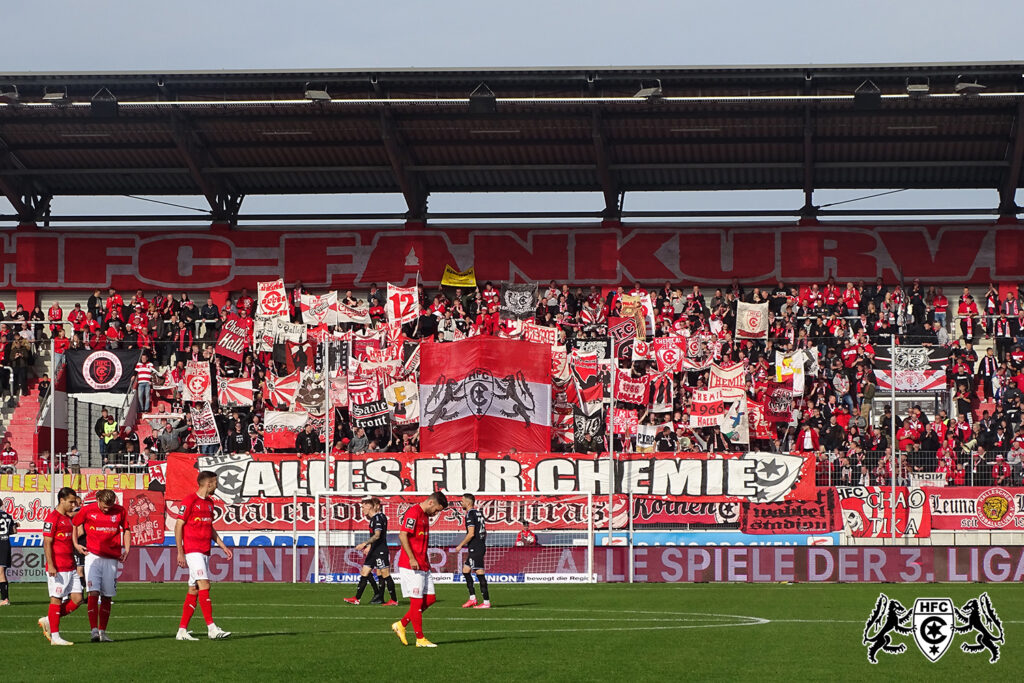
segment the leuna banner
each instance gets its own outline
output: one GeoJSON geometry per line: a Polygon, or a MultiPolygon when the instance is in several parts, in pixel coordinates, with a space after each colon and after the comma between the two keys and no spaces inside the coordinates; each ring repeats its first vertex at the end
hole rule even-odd
{"type": "Polygon", "coordinates": [[[1024,490],[1019,488],[1009,489],[997,486],[987,487],[949,487],[921,489],[927,497],[932,529],[947,531],[1011,531],[1020,532],[1024,527],[1024,490]]]}
{"type": "Polygon", "coordinates": [[[68,350],[65,354],[68,369],[67,380],[67,393],[96,393],[100,392],[125,393],[130,389],[135,367],[142,353],[138,350],[102,349],[97,351],[79,350],[68,350]]]}

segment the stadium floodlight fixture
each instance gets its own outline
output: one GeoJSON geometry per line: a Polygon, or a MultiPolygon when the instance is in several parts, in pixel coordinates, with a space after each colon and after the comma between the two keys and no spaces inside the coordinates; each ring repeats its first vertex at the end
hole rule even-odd
{"type": "Polygon", "coordinates": [[[98,117],[116,117],[118,113],[118,101],[108,88],[101,88],[90,100],[91,115],[98,117]]]}
{"type": "Polygon", "coordinates": [[[44,93],[42,99],[44,103],[61,106],[62,105],[67,105],[70,101],[68,96],[66,87],[56,88],[48,87],[44,89],[44,93]]]}
{"type": "Polygon", "coordinates": [[[908,96],[913,99],[920,99],[926,97],[930,94],[930,85],[928,77],[907,77],[906,90],[908,96]]]}
{"type": "Polygon", "coordinates": [[[14,106],[20,104],[20,98],[18,89],[16,85],[11,84],[9,85],[4,85],[0,86],[0,102],[14,106]]]}
{"type": "Polygon", "coordinates": [[[881,107],[882,94],[880,88],[870,80],[865,80],[854,92],[854,107],[857,109],[877,109],[881,107]]]}
{"type": "Polygon", "coordinates": [[[986,86],[978,83],[976,78],[972,79],[961,75],[957,77],[954,87],[954,92],[960,95],[965,96],[980,95],[986,88],[986,86]]]}
{"type": "Polygon", "coordinates": [[[497,112],[497,99],[494,92],[482,81],[469,95],[469,112],[477,114],[491,114],[497,112]]]}
{"type": "Polygon", "coordinates": [[[649,100],[654,100],[662,98],[663,94],[663,91],[660,79],[659,78],[654,86],[646,86],[642,81],[640,88],[634,96],[636,98],[641,98],[649,100]]]}
{"type": "Polygon", "coordinates": [[[308,81],[305,85],[304,97],[308,100],[315,101],[330,101],[331,97],[327,90],[326,84],[313,84],[308,81]]]}

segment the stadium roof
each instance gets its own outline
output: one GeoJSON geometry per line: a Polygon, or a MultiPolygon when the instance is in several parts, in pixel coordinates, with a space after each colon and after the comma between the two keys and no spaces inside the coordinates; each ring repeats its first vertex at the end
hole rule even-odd
{"type": "Polygon", "coordinates": [[[999,190],[1000,204],[989,212],[1014,215],[1024,153],[1024,62],[1005,63],[683,67],[619,67],[124,73],[17,73],[0,75],[0,189],[15,210],[6,220],[85,219],[49,215],[50,198],[65,195],[204,195],[216,220],[235,220],[245,195],[402,193],[411,219],[431,218],[426,203],[432,193],[505,192],[602,192],[605,202],[593,214],[619,218],[623,193],[637,191],[796,189],[805,192],[806,205],[789,213],[819,216],[811,195],[817,188],[987,188],[999,190]]]}

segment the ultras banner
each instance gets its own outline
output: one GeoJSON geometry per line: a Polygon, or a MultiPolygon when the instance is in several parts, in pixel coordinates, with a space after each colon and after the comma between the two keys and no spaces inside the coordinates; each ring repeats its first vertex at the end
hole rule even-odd
{"type": "Polygon", "coordinates": [[[677,504],[761,502],[816,499],[812,459],[794,455],[759,453],[712,455],[702,453],[629,455],[618,458],[611,474],[608,459],[579,454],[519,453],[514,460],[506,455],[493,453],[431,455],[407,453],[358,456],[332,460],[330,472],[324,457],[289,454],[239,454],[212,456],[173,454],[168,457],[166,500],[179,501],[195,489],[196,474],[202,469],[218,473],[218,496],[225,504],[220,517],[230,529],[291,529],[293,495],[306,499],[297,512],[300,528],[311,529],[313,518],[308,497],[329,491],[358,492],[386,497],[398,494],[441,489],[452,492],[481,491],[518,493],[534,491],[557,492],[571,499],[575,494],[588,493],[607,497],[610,474],[618,494],[629,491],[646,501],[639,505],[641,522],[658,523],[668,521],[667,515],[695,511],[677,504]]]}

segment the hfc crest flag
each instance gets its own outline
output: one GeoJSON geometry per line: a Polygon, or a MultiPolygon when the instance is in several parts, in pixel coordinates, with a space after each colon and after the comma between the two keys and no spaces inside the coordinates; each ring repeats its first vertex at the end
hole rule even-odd
{"type": "Polygon", "coordinates": [[[423,345],[420,374],[420,433],[422,450],[434,452],[467,451],[496,451],[514,448],[522,452],[546,451],[550,448],[551,418],[551,351],[549,345],[490,337],[475,337],[459,342],[423,345]]]}
{"type": "Polygon", "coordinates": [[[139,360],[141,352],[137,351],[100,349],[95,351],[81,350],[68,350],[66,354],[68,373],[67,387],[68,393],[94,393],[99,392],[126,393],[130,388],[136,364],[139,360]]]}

